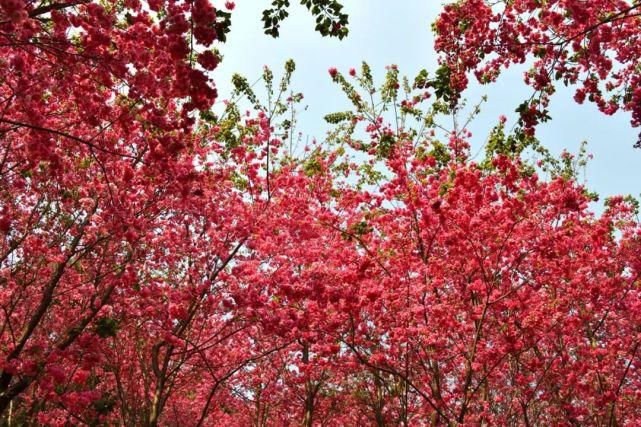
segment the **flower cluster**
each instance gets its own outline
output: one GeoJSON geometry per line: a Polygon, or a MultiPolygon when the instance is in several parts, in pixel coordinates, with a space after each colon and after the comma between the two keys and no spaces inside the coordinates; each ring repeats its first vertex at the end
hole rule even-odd
{"type": "Polygon", "coordinates": [[[451,86],[458,93],[467,87],[467,73],[472,71],[481,83],[494,82],[503,67],[531,61],[533,67],[525,74],[525,81],[540,94],[519,110],[526,126],[531,129],[539,122],[548,118],[546,108],[550,95],[555,91],[554,82],[577,86],[575,100],[581,104],[585,99],[595,103],[603,113],[612,114],[621,108],[632,113],[632,126],[641,126],[641,91],[639,87],[641,75],[638,65],[641,58],[640,44],[631,41],[638,40],[641,23],[640,4],[632,1],[561,1],[557,0],[541,1],[524,0],[491,2],[484,0],[465,0],[446,5],[434,25],[437,36],[436,48],[442,55],[441,60],[451,71],[451,86]]]}

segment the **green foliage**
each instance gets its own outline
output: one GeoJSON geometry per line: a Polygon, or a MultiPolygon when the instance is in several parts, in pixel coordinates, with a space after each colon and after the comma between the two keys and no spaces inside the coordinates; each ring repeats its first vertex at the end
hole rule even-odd
{"type": "Polygon", "coordinates": [[[414,83],[414,87],[418,89],[427,89],[429,86],[429,74],[427,70],[424,69],[423,68],[415,78],[414,83]]]}
{"type": "MultiPolygon", "coordinates": [[[[239,74],[234,73],[232,77],[232,84],[234,87],[234,95],[241,95],[248,99],[256,108],[260,109],[260,104],[256,95],[252,89],[253,85],[250,85],[247,79],[243,76],[239,74]]],[[[267,81],[265,82],[269,84],[271,82],[267,81]]]]}
{"type": "Polygon", "coordinates": [[[429,85],[434,88],[435,94],[437,99],[441,99],[446,102],[450,102],[455,100],[454,92],[451,86],[451,69],[447,65],[443,64],[436,70],[436,77],[429,82],[429,85]]]}
{"type": "Polygon", "coordinates": [[[381,88],[381,97],[384,102],[388,103],[393,102],[397,99],[400,86],[399,81],[399,72],[397,66],[392,66],[388,68],[385,78],[385,82],[381,88]]]}
{"type": "Polygon", "coordinates": [[[115,337],[119,329],[119,325],[118,321],[112,318],[107,317],[103,317],[96,320],[95,332],[98,336],[102,338],[115,337]]]}
{"type": "Polygon", "coordinates": [[[553,178],[561,178],[567,180],[578,180],[582,169],[583,171],[587,166],[588,162],[591,157],[587,152],[587,144],[584,140],[579,148],[579,152],[575,155],[568,152],[564,151],[558,159],[546,152],[546,154],[540,162],[542,168],[550,173],[553,178]]]}
{"type": "Polygon", "coordinates": [[[383,133],[379,139],[377,147],[377,154],[382,158],[389,158],[393,150],[396,140],[393,134],[387,133],[383,133]]]}
{"type": "Polygon", "coordinates": [[[101,415],[106,415],[111,412],[115,408],[116,400],[114,396],[107,395],[103,395],[101,398],[93,402],[93,406],[96,412],[101,415]]]}
{"type": "Polygon", "coordinates": [[[443,168],[447,166],[451,160],[451,156],[449,148],[447,146],[436,140],[432,141],[431,148],[428,155],[435,159],[437,164],[438,168],[443,168]]]}
{"type": "Polygon", "coordinates": [[[230,178],[235,187],[239,190],[244,190],[248,187],[249,183],[249,181],[236,171],[232,171],[230,178]]]}
{"type": "Polygon", "coordinates": [[[326,122],[332,124],[336,125],[347,121],[351,121],[355,116],[350,110],[345,112],[339,112],[327,114],[324,118],[326,122]]]}
{"type": "Polygon", "coordinates": [[[343,238],[348,241],[352,241],[353,239],[357,239],[372,232],[373,228],[364,220],[357,223],[351,224],[346,231],[341,234],[343,238]]]}
{"type": "MultiPolygon", "coordinates": [[[[333,0],[301,0],[300,4],[306,7],[309,12],[315,17],[316,24],[315,29],[323,36],[337,37],[342,40],[348,33],[348,15],[342,12],[343,6],[339,1],[333,0]]],[[[262,19],[265,33],[274,37],[278,37],[280,33],[280,25],[289,15],[290,0],[272,0],[271,8],[263,11],[262,19]]]]}
{"type": "Polygon", "coordinates": [[[527,126],[532,126],[549,121],[551,118],[549,111],[538,99],[531,99],[523,102],[514,110],[520,115],[519,125],[524,127],[527,126]]]}
{"type": "Polygon", "coordinates": [[[226,42],[227,38],[227,34],[230,32],[231,26],[231,13],[220,9],[216,10],[216,20],[215,27],[217,38],[220,42],[226,42]]]}
{"type": "Polygon", "coordinates": [[[322,173],[323,169],[321,161],[319,157],[320,153],[317,149],[303,164],[303,170],[306,175],[310,177],[322,173]]]}
{"type": "MultiPolygon", "coordinates": [[[[504,123],[500,123],[491,132],[487,140],[485,148],[485,157],[480,166],[485,169],[493,169],[493,160],[496,156],[501,155],[514,159],[522,159],[521,172],[529,175],[538,170],[549,174],[550,178],[561,178],[565,180],[579,180],[581,173],[586,167],[591,157],[587,152],[587,142],[581,143],[578,153],[572,154],[564,151],[559,157],[555,156],[541,144],[539,140],[526,132],[520,126],[510,133],[506,135],[504,123]],[[524,157],[526,152],[531,153],[537,159],[536,166],[526,161],[524,157]]],[[[586,191],[586,195],[594,200],[598,199],[598,195],[586,191]]]]}
{"type": "MultiPolygon", "coordinates": [[[[492,160],[498,155],[503,155],[512,158],[519,158],[525,149],[530,148],[538,149],[538,142],[535,138],[526,134],[519,129],[515,130],[517,131],[506,136],[504,123],[500,123],[491,131],[486,143],[485,150],[486,155],[481,167],[491,168],[492,160]]],[[[540,154],[547,154],[547,152],[543,152],[540,154]]]]}
{"type": "Polygon", "coordinates": [[[358,184],[359,188],[365,185],[373,185],[377,184],[385,178],[383,174],[375,169],[373,165],[369,163],[364,163],[359,166],[359,182],[358,184]]]}
{"type": "Polygon", "coordinates": [[[245,77],[239,74],[233,74],[232,79],[233,91],[223,113],[219,115],[210,112],[201,112],[200,118],[204,126],[217,128],[216,137],[219,141],[224,142],[227,150],[222,156],[227,156],[229,150],[239,146],[247,137],[251,137],[257,128],[246,126],[242,118],[241,109],[249,101],[248,109],[263,113],[268,119],[274,130],[274,136],[284,141],[289,139],[290,148],[293,144],[293,136],[296,125],[297,111],[297,106],[301,104],[304,98],[302,93],[293,92],[291,88],[291,80],[296,68],[295,62],[290,59],[284,65],[284,73],[276,85],[273,70],[265,66],[262,75],[252,83],[245,77]],[[263,91],[257,91],[256,86],[262,82],[263,91]]]}
{"type": "Polygon", "coordinates": [[[381,158],[386,158],[390,155],[394,145],[399,138],[408,140],[417,139],[422,139],[426,130],[431,127],[425,124],[433,125],[433,121],[428,120],[428,116],[432,116],[432,112],[421,107],[422,102],[427,99],[425,90],[409,83],[408,79],[400,76],[398,68],[394,65],[387,67],[384,81],[379,87],[375,86],[371,68],[367,63],[363,62],[360,73],[351,70],[349,77],[339,72],[332,73],[333,82],[337,83],[352,105],[353,110],[329,114],[325,116],[326,122],[335,125],[328,137],[328,142],[340,144],[346,143],[358,150],[368,152],[372,148],[371,144],[363,142],[355,137],[358,123],[364,122],[374,124],[385,115],[391,115],[391,122],[396,123],[396,129],[391,132],[378,132],[376,139],[377,154],[381,158]],[[410,125],[409,119],[419,122],[410,125]]]}

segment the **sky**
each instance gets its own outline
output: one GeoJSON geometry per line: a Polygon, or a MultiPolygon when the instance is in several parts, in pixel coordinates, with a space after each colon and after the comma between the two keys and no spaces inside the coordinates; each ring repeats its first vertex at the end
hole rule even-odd
{"type": "MultiPolygon", "coordinates": [[[[443,4],[436,0],[344,0],[345,9],[350,17],[350,35],[341,41],[331,38],[324,38],[314,30],[314,20],[296,0],[291,1],[290,17],[281,25],[280,36],[277,40],[262,34],[261,12],[271,3],[266,0],[238,0],[232,16],[232,28],[226,44],[220,47],[224,60],[214,74],[221,100],[231,92],[230,78],[236,72],[253,82],[260,76],[265,65],[273,70],[277,80],[287,58],[294,59],[297,66],[293,81],[293,89],[304,93],[307,110],[300,114],[298,129],[306,137],[322,140],[328,128],[323,119],[327,113],[346,110],[350,105],[340,90],[331,80],[327,70],[334,67],[346,74],[350,67],[359,68],[363,60],[369,63],[380,84],[387,65],[397,64],[401,73],[412,78],[423,68],[432,72],[436,70],[437,57],[433,47],[434,38],[430,28],[443,4]]],[[[543,145],[557,155],[564,149],[576,153],[582,141],[588,141],[587,151],[594,156],[582,177],[589,189],[598,193],[602,200],[611,195],[630,194],[638,198],[641,190],[641,150],[632,148],[641,129],[631,128],[629,113],[620,112],[612,116],[605,116],[592,104],[578,105],[573,101],[573,89],[560,87],[550,105],[552,120],[538,127],[537,135],[543,145]]],[[[531,90],[523,82],[524,68],[512,68],[503,74],[496,83],[489,85],[473,85],[463,94],[469,105],[477,104],[485,94],[488,98],[480,114],[469,127],[472,133],[472,153],[480,148],[501,114],[508,116],[508,130],[516,119],[515,107],[531,95],[531,90]]]]}

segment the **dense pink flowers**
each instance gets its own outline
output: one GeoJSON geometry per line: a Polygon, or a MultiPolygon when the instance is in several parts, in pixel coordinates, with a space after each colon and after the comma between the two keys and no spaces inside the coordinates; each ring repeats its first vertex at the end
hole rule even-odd
{"type": "MultiPolygon", "coordinates": [[[[222,115],[210,111],[218,95],[212,78],[220,60],[215,43],[225,37],[229,14],[209,1],[31,2],[0,0],[0,327],[0,423],[16,425],[238,426],[297,425],[637,425],[641,420],[641,290],[641,231],[632,200],[620,197],[609,200],[602,216],[587,209],[592,196],[566,172],[544,179],[501,140],[505,115],[492,136],[496,145],[481,164],[470,159],[469,131],[451,132],[439,143],[435,124],[418,109],[436,83],[423,81],[418,95],[397,100],[402,89],[396,65],[390,67],[380,95],[402,115],[419,117],[425,132],[404,127],[405,119],[392,124],[365,105],[350,82],[359,82],[375,94],[368,65],[348,83],[334,66],[327,70],[356,107],[329,117],[340,129],[329,136],[336,145],[309,144],[299,158],[292,149],[292,111],[303,95],[285,90],[294,67],[288,62],[280,96],[269,97],[269,109],[250,99],[256,111],[243,114],[232,101],[222,115]]],[[[483,67],[478,50],[490,54],[493,47],[476,37],[532,37],[543,47],[503,47],[508,56],[483,70],[493,80],[499,66],[537,54],[543,67],[557,53],[560,78],[592,73],[614,89],[633,84],[636,71],[617,77],[604,58],[604,50],[617,48],[622,65],[637,58],[634,44],[620,42],[622,35],[636,36],[621,1],[605,16],[594,8],[614,6],[600,2],[551,2],[567,11],[561,15],[537,2],[507,2],[506,28],[497,29],[496,12],[482,0],[470,0],[447,6],[437,25],[440,49],[447,49],[448,83],[462,91],[467,71],[483,67]],[[549,28],[581,41],[572,60],[543,37],[549,28]],[[580,33],[600,22],[613,23],[620,16],[619,27],[603,24],[587,39],[580,33]],[[522,14],[543,8],[539,20],[520,22],[522,14]],[[457,46],[457,37],[470,38],[466,47],[457,46]]],[[[576,99],[599,101],[600,85],[591,78],[582,82],[576,99]]],[[[527,76],[536,88],[550,93],[550,79],[537,72],[527,76]]],[[[636,88],[615,102],[633,103],[636,88]]],[[[560,162],[572,163],[572,155],[563,153],[560,162]]]]}

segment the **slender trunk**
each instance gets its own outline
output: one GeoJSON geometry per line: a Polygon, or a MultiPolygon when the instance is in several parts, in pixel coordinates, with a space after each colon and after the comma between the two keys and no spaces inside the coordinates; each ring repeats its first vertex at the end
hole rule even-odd
{"type": "Polygon", "coordinates": [[[7,409],[11,404],[14,398],[26,390],[33,380],[31,377],[22,377],[19,381],[15,383],[10,387],[0,393],[0,414],[4,414],[7,409]]]}
{"type": "Polygon", "coordinates": [[[382,383],[380,378],[378,374],[374,372],[374,376],[375,392],[376,393],[375,400],[376,398],[375,407],[375,419],[377,427],[385,427],[385,421],[383,416],[384,400],[384,396],[382,383]]]}
{"type": "Polygon", "coordinates": [[[149,412],[148,423],[147,421],[148,427],[157,427],[160,415],[162,410],[163,404],[163,392],[165,385],[165,380],[164,369],[163,374],[158,380],[152,400],[151,405],[149,412]]]}
{"type": "MultiPolygon", "coordinates": [[[[302,422],[302,427],[312,427],[313,423],[315,392],[315,387],[312,381],[308,379],[305,384],[305,391],[304,410],[302,422]]],[[[302,360],[304,364],[309,364],[309,347],[307,343],[303,344],[303,349],[302,360]]]]}
{"type": "Polygon", "coordinates": [[[303,427],[312,427],[313,423],[313,414],[314,406],[313,401],[306,399],[305,404],[305,409],[302,424],[303,427]]]}

